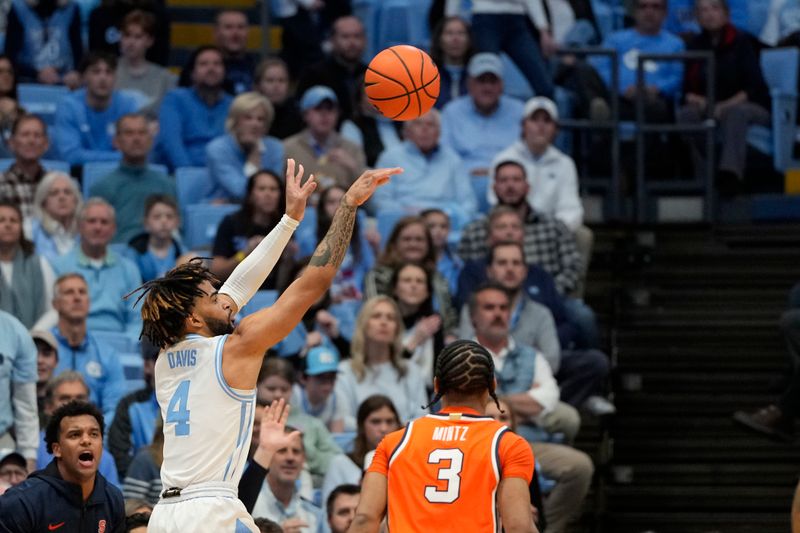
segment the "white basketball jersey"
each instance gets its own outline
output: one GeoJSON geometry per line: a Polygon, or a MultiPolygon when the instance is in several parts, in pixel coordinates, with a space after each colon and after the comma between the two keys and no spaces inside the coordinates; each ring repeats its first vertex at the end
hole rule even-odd
{"type": "Polygon", "coordinates": [[[161,477],[164,490],[173,487],[184,488],[192,484],[207,482],[222,482],[237,485],[246,462],[251,440],[256,396],[256,391],[232,389],[226,382],[222,372],[222,352],[227,335],[210,338],[189,334],[185,339],[160,352],[155,365],[155,381],[156,395],[164,422],[164,450],[161,477]]]}

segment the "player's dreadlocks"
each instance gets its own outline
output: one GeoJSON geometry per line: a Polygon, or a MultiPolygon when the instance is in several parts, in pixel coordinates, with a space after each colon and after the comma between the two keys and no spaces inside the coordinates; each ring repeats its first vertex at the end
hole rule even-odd
{"type": "Polygon", "coordinates": [[[192,312],[195,298],[203,296],[204,292],[200,288],[201,282],[208,281],[216,287],[220,282],[203,264],[201,258],[195,258],[187,263],[178,266],[166,273],[164,277],[149,281],[124,297],[127,298],[142,290],[136,301],[135,306],[144,298],[141,311],[143,320],[142,336],[146,337],[159,348],[164,348],[175,343],[183,336],[185,319],[192,312]]]}
{"type": "Polygon", "coordinates": [[[438,402],[444,394],[453,393],[466,395],[479,393],[487,389],[498,408],[502,412],[494,387],[494,363],[491,355],[486,348],[476,342],[469,340],[458,340],[448,345],[439,355],[435,363],[434,376],[438,378],[439,388],[436,395],[426,409],[438,402]]]}

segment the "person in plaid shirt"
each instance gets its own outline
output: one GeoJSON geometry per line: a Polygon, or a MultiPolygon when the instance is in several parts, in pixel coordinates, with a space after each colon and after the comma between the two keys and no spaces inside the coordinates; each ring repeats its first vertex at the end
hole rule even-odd
{"type": "Polygon", "coordinates": [[[40,159],[49,147],[46,125],[39,116],[24,114],[14,122],[9,143],[11,150],[15,157],[14,164],[0,176],[0,200],[6,200],[19,206],[21,210],[26,223],[33,213],[33,202],[35,189],[45,174],[45,170],[40,163],[40,159]]]}
{"type": "MultiPolygon", "coordinates": [[[[498,165],[495,172],[494,187],[499,203],[488,217],[483,217],[472,222],[463,229],[457,252],[463,260],[483,259],[487,256],[489,249],[488,241],[490,222],[506,213],[517,212],[523,220],[524,246],[526,263],[539,265],[553,276],[559,292],[566,295],[576,287],[580,273],[581,260],[576,245],[574,236],[564,223],[541,213],[532,208],[526,198],[529,187],[524,166],[520,161],[509,160],[498,165]]],[[[512,216],[497,229],[498,232],[516,231],[512,216]]]]}
{"type": "Polygon", "coordinates": [[[494,190],[498,198],[498,206],[494,208],[488,217],[483,217],[470,223],[463,229],[458,248],[458,255],[465,261],[473,259],[485,259],[488,254],[490,238],[496,242],[507,240],[523,242],[526,263],[538,265],[551,275],[560,294],[566,297],[564,301],[569,320],[577,326],[583,348],[599,348],[599,342],[596,321],[593,311],[581,299],[568,296],[577,288],[580,279],[582,262],[574,234],[563,222],[535,210],[527,200],[529,187],[523,162],[512,158],[501,162],[495,167],[494,190]]]}

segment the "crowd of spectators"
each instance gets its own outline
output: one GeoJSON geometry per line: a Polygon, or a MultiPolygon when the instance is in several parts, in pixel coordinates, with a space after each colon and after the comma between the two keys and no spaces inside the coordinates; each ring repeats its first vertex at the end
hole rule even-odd
{"type": "MultiPolygon", "coordinates": [[[[178,75],[164,66],[169,53],[169,22],[160,2],[104,2],[89,15],[88,41],[84,41],[80,9],[72,0],[13,1],[8,12],[4,54],[0,59],[0,154],[11,161],[0,177],[0,461],[0,479],[4,485],[27,484],[29,497],[46,498],[42,479],[80,485],[94,512],[115,524],[127,513],[129,531],[141,526],[159,496],[163,427],[153,391],[154,347],[139,342],[141,316],[126,294],[192,256],[208,256],[208,267],[223,281],[279,221],[285,207],[284,170],[291,157],[320,183],[303,222],[261,291],[283,291],[302,270],[348,187],[366,167],[404,167],[404,173],[379,190],[358,216],[351,246],[330,291],[308,312],[300,326],[266,358],[258,383],[259,406],[283,398],[294,406],[288,423],[302,435],[267,464],[259,464],[258,412],[249,466],[242,479],[241,498],[262,526],[343,532],[353,515],[360,478],[382,436],[427,411],[436,354],[456,338],[476,339],[491,351],[510,424],[532,444],[543,475],[557,482],[538,514],[550,533],[563,532],[579,511],[593,474],[591,458],[572,448],[583,414],[613,415],[615,407],[606,397],[610,368],[592,309],[582,299],[594,238],[585,224],[577,165],[558,140],[560,119],[567,113],[607,121],[612,98],[619,97],[621,119],[634,118],[636,97],[644,98],[647,121],[696,123],[711,115],[718,123],[722,147],[717,176],[720,193],[737,193],[745,172],[745,129],[770,122],[769,94],[759,68],[757,39],[733,24],[726,0],[696,0],[696,33],[677,35],[667,30],[668,0],[635,0],[630,28],[602,35],[587,3],[562,0],[475,1],[467,14],[456,1],[434,2],[430,50],[441,77],[441,94],[433,111],[401,125],[379,115],[366,99],[362,86],[371,36],[346,2],[274,2],[284,46],[280,57],[260,57],[248,50],[248,15],[228,8],[215,15],[214,42],[195,49],[178,75]],[[174,174],[187,167],[202,167],[209,179],[195,184],[209,206],[239,205],[220,219],[210,249],[190,249],[180,235],[188,205],[179,204],[174,174]],[[643,95],[636,84],[636,54],[712,50],[716,58],[714,107],[709,109],[704,62],[647,62],[643,95]],[[72,91],[58,102],[52,125],[17,102],[18,82],[66,86],[72,91]],[[93,440],[92,477],[72,471],[62,433],[70,426],[93,440]],[[619,70],[604,59],[558,55],[559,48],[597,43],[619,52],[619,70]],[[537,95],[523,102],[507,93],[505,52],[537,95]],[[138,381],[129,379],[130,351],[141,350],[138,381]],[[110,166],[90,181],[89,167],[104,162],[110,166]],[[571,93],[574,106],[564,106],[563,91],[571,93]],[[615,75],[620,95],[610,94],[615,75]]],[[[796,32],[775,12],[762,39],[772,45],[796,32]]],[[[687,133],[686,148],[698,172],[705,167],[704,145],[687,133]]],[[[26,498],[0,500],[0,521],[26,498]]],[[[794,415],[787,402],[777,414],[794,415]]]]}

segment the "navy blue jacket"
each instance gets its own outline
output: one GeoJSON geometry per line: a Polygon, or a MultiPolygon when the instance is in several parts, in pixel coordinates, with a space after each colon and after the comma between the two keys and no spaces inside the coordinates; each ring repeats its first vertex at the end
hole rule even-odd
{"type": "Polygon", "coordinates": [[[107,482],[101,474],[97,473],[94,490],[84,503],[80,486],[63,480],[54,459],[45,469],[32,473],[27,480],[6,492],[0,499],[0,533],[28,533],[54,531],[61,533],[123,533],[125,529],[125,519],[124,502],[121,491],[107,482]]]}

